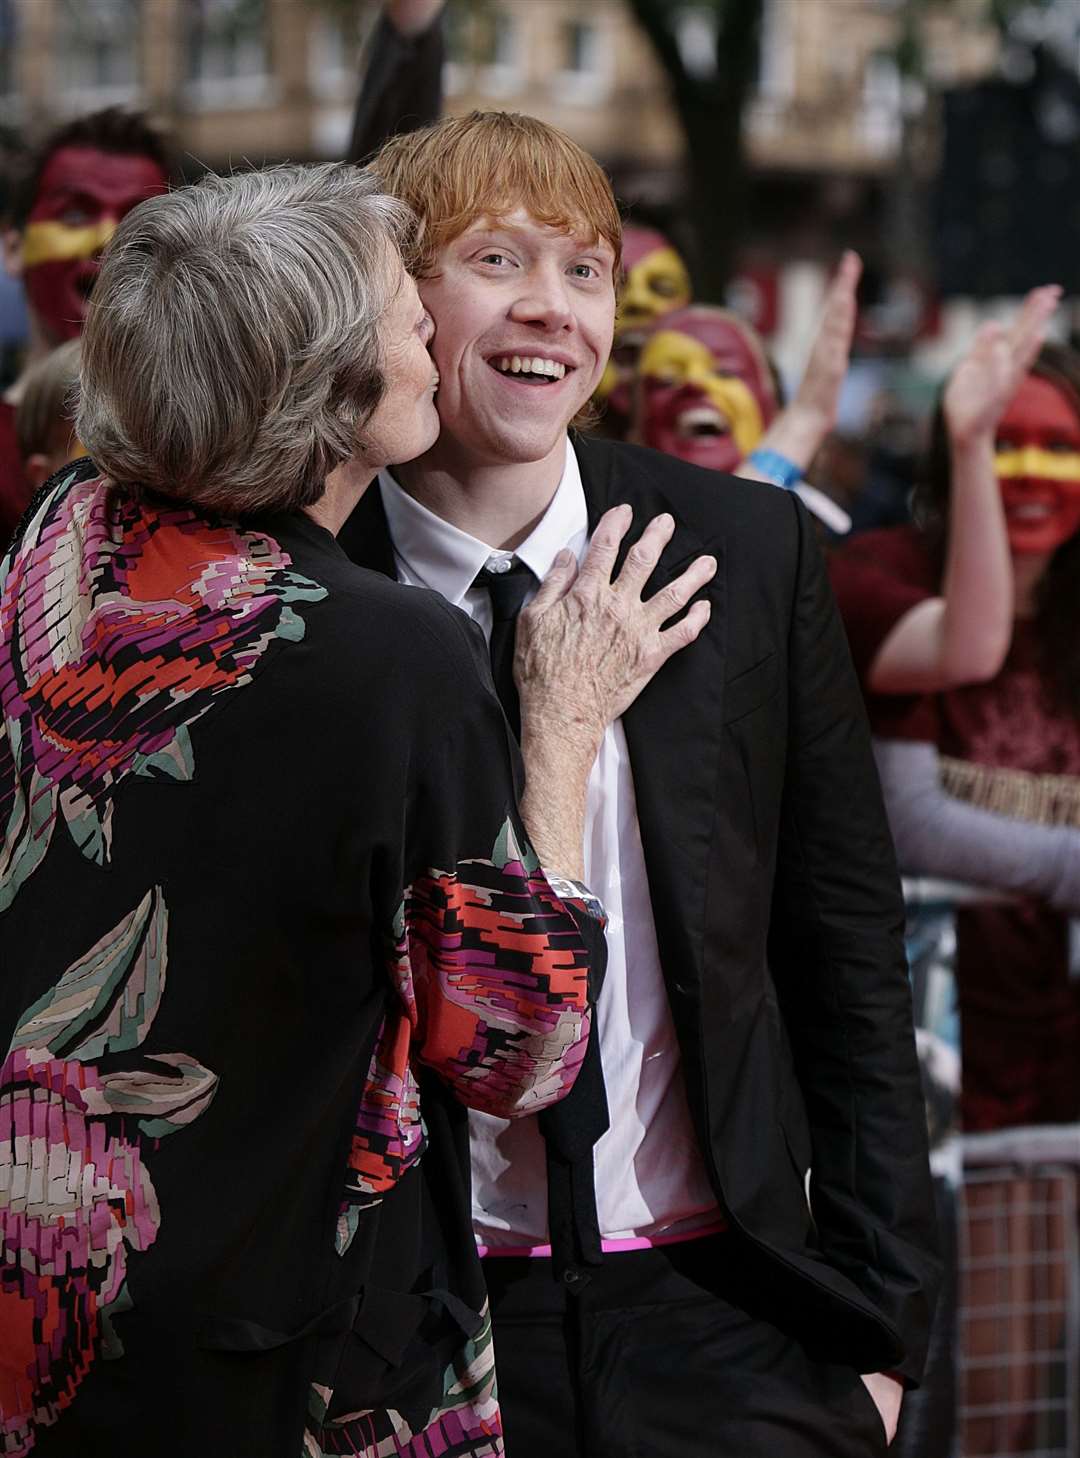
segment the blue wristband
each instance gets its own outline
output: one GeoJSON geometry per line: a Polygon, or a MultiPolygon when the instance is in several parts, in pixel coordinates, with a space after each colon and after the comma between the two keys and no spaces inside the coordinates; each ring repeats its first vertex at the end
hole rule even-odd
{"type": "Polygon", "coordinates": [[[803,473],[801,468],[778,451],[763,448],[754,450],[748,457],[748,464],[763,474],[774,484],[786,490],[792,490],[800,483],[803,473]]]}

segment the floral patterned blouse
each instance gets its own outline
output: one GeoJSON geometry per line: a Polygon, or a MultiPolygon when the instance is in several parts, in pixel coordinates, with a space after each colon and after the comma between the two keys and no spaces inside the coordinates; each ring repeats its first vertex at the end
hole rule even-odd
{"type": "Polygon", "coordinates": [[[41,494],[0,570],[0,1454],[236,1458],[502,1453],[483,1285],[470,1232],[465,1105],[504,1115],[537,1111],[567,1090],[582,1056],[602,956],[602,929],[583,905],[556,897],[529,846],[515,808],[516,755],[471,625],[435,595],[391,583],[350,564],[330,534],[301,514],[241,522],[208,519],[180,505],[121,492],[82,461],[41,494]]]}

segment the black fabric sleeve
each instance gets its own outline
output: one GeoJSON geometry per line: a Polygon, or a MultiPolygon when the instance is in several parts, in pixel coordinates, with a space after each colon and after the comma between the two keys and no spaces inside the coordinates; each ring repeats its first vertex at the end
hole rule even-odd
{"type": "Polygon", "coordinates": [[[417,37],[404,38],[384,14],[379,21],[366,54],[353,120],[352,134],[344,160],[361,164],[373,155],[391,136],[422,127],[438,119],[442,106],[442,74],[445,52],[441,17],[417,37]]]}

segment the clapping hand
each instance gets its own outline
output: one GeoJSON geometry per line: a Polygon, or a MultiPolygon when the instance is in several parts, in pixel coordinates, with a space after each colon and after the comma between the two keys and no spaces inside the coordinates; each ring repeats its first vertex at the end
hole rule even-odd
{"type": "Polygon", "coordinates": [[[861,258],[853,250],[846,250],[827,292],[822,315],[802,380],[790,408],[806,413],[818,424],[819,442],[836,424],[840,393],[848,369],[857,313],[856,292],[862,269],[861,258]]]}
{"type": "Polygon", "coordinates": [[[1029,293],[1010,327],[991,322],[983,325],[976,333],[968,350],[951,375],[944,396],[944,411],[952,444],[960,447],[980,437],[993,434],[998,422],[1031,366],[1045,338],[1049,321],[1061,298],[1062,289],[1055,285],[1038,287],[1029,293]]]}
{"type": "MultiPolygon", "coordinates": [[[[759,448],[777,452],[805,472],[837,418],[840,394],[847,373],[857,313],[856,290],[863,266],[858,254],[847,249],[827,292],[823,311],[801,383],[793,399],[775,418],[759,444],[759,448]]],[[[740,463],[735,474],[751,479],[770,479],[754,465],[752,456],[740,463]]]]}

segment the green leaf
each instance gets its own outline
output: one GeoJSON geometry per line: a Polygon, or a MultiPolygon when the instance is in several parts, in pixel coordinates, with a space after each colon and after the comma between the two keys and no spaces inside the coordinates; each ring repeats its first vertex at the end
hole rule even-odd
{"type": "Polygon", "coordinates": [[[104,1053],[125,1051],[140,1046],[156,1015],[165,983],[167,911],[160,887],[148,892],[139,906],[65,972],[59,982],[25,1012],[13,1039],[12,1048],[45,1048],[58,1057],[92,1059],[104,1053]]]}
{"type": "Polygon", "coordinates": [[[182,723],[177,729],[171,742],[160,750],[152,754],[136,756],[132,768],[133,773],[150,778],[167,778],[177,781],[191,781],[194,773],[194,761],[188,726],[182,723]]]}
{"type": "Polygon", "coordinates": [[[15,800],[4,833],[4,842],[0,850],[0,912],[6,910],[13,902],[17,893],[41,863],[47,851],[55,822],[57,796],[55,786],[35,770],[31,777],[29,798],[24,794],[18,775],[18,726],[13,724],[11,736],[15,762],[15,800]]]}
{"type": "Polygon", "coordinates": [[[492,853],[492,862],[500,870],[512,863],[520,863],[527,875],[533,874],[539,867],[539,860],[527,841],[523,850],[510,818],[505,821],[492,853]]]}
{"type": "Polygon", "coordinates": [[[115,1360],[123,1357],[125,1353],[123,1345],[112,1324],[112,1317],[134,1310],[134,1305],[125,1280],[113,1301],[101,1307],[99,1313],[101,1324],[101,1339],[100,1354],[103,1360],[115,1360]]]}
{"type": "Polygon", "coordinates": [[[338,1218],[335,1235],[335,1248],[339,1257],[343,1257],[349,1248],[357,1232],[361,1210],[362,1206],[349,1204],[341,1212],[338,1218]]]}
{"type": "Polygon", "coordinates": [[[82,854],[99,866],[103,866],[110,858],[112,801],[107,803],[104,817],[100,816],[90,796],[77,785],[70,785],[60,793],[60,803],[69,833],[82,854]]]}

